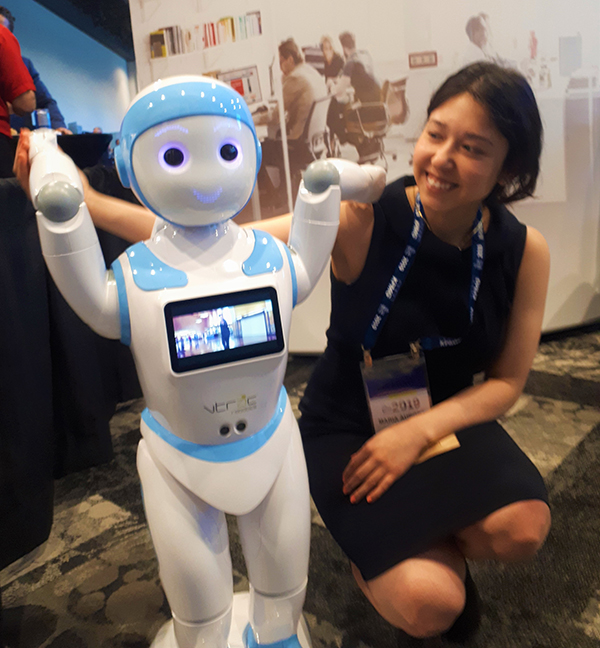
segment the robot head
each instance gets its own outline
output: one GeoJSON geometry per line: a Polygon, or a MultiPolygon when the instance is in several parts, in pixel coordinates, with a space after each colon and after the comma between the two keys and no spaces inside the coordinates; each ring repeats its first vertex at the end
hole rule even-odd
{"type": "Polygon", "coordinates": [[[197,76],[179,76],[160,81],[148,87],[135,98],[124,118],[120,134],[120,143],[115,152],[117,169],[123,185],[132,189],[141,202],[158,215],[178,225],[193,226],[213,224],[229,219],[241,211],[252,194],[261,160],[261,150],[249,109],[240,95],[227,85],[212,78],[197,76]]]}

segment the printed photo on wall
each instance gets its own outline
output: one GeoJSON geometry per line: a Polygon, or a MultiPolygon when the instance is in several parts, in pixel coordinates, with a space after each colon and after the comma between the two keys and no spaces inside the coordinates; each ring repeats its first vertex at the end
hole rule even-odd
{"type": "MultiPolygon", "coordinates": [[[[374,20],[350,13],[343,0],[330,0],[325,8],[312,0],[306,5],[252,1],[182,0],[175,5],[159,2],[152,4],[153,11],[140,11],[138,2],[131,5],[135,41],[141,28],[146,36],[145,61],[137,61],[140,85],[174,74],[210,73],[233,86],[243,97],[252,111],[264,154],[258,185],[262,217],[287,212],[293,204],[304,169],[315,159],[332,155],[386,167],[388,181],[412,172],[412,149],[424,126],[429,98],[444,79],[465,65],[478,60],[490,61],[521,71],[534,89],[545,125],[545,144],[536,201],[557,204],[579,196],[582,152],[587,151],[596,160],[598,129],[593,128],[600,103],[592,95],[600,85],[593,35],[599,19],[594,13],[575,30],[557,0],[548,0],[557,10],[542,19],[535,8],[542,5],[536,0],[522,7],[516,0],[507,0],[514,11],[500,9],[490,0],[467,5],[451,0],[452,12],[447,12],[447,2],[436,0],[428,8],[408,1],[375,0],[372,8],[374,20]],[[574,158],[568,169],[564,160],[574,158]]],[[[584,7],[584,0],[573,0],[578,7],[584,7]]]]}
{"type": "Polygon", "coordinates": [[[406,78],[384,79],[377,73],[371,54],[364,46],[360,47],[355,35],[347,30],[335,38],[324,34],[317,45],[299,43],[299,39],[289,37],[278,44],[279,69],[273,73],[280,73],[287,143],[282,136],[280,115],[276,108],[256,115],[255,120],[259,127],[266,127],[266,136],[262,139],[263,151],[263,163],[259,176],[260,205],[263,215],[276,215],[288,210],[290,197],[293,204],[302,176],[302,172],[313,160],[329,157],[342,157],[362,163],[378,164],[388,169],[390,159],[397,160],[397,153],[386,149],[386,138],[391,126],[404,123],[409,113],[405,92],[406,78]],[[289,162],[291,196],[288,197],[284,160],[286,154],[289,162]]]}

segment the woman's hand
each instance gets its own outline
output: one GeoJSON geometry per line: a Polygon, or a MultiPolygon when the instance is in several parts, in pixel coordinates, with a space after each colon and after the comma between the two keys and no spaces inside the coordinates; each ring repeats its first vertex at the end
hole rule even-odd
{"type": "Polygon", "coordinates": [[[427,440],[422,431],[418,418],[413,417],[381,431],[368,440],[351,458],[343,474],[343,493],[350,496],[351,503],[356,503],[366,497],[367,502],[372,503],[383,495],[397,479],[403,475],[415,462],[428,445],[427,440]]]}
{"type": "Polygon", "coordinates": [[[30,132],[27,128],[21,129],[16,151],[13,166],[13,172],[29,199],[31,199],[29,188],[29,183],[30,165],[29,158],[30,132]]]}
{"type": "MultiPolygon", "coordinates": [[[[25,192],[31,201],[29,185],[30,167],[29,152],[31,131],[25,128],[21,128],[20,134],[15,156],[13,167],[13,172],[22,188],[25,192]]],[[[90,186],[87,177],[79,168],[78,170],[81,182],[83,186],[84,196],[85,201],[93,191],[90,186]]]]}

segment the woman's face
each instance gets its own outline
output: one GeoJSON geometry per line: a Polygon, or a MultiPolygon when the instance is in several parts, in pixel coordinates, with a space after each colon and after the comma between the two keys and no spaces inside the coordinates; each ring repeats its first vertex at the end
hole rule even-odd
{"type": "Polygon", "coordinates": [[[333,57],[333,48],[330,42],[326,40],[322,42],[322,52],[327,62],[331,62],[331,61],[333,57]]]}
{"type": "Polygon", "coordinates": [[[425,211],[474,210],[490,193],[499,180],[508,151],[508,143],[494,125],[486,108],[474,100],[470,94],[463,93],[448,100],[433,111],[416,144],[413,159],[413,171],[425,211]]]}

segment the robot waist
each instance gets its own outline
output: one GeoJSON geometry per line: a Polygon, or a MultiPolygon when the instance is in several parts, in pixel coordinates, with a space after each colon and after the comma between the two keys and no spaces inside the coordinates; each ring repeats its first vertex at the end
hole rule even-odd
{"type": "Polygon", "coordinates": [[[236,441],[220,445],[207,445],[199,444],[180,438],[163,426],[155,419],[147,408],[142,412],[142,419],[151,431],[177,450],[191,457],[214,463],[221,463],[235,461],[246,457],[256,452],[269,440],[281,422],[286,406],[287,398],[285,388],[282,386],[273,418],[261,429],[251,436],[236,441]]]}

